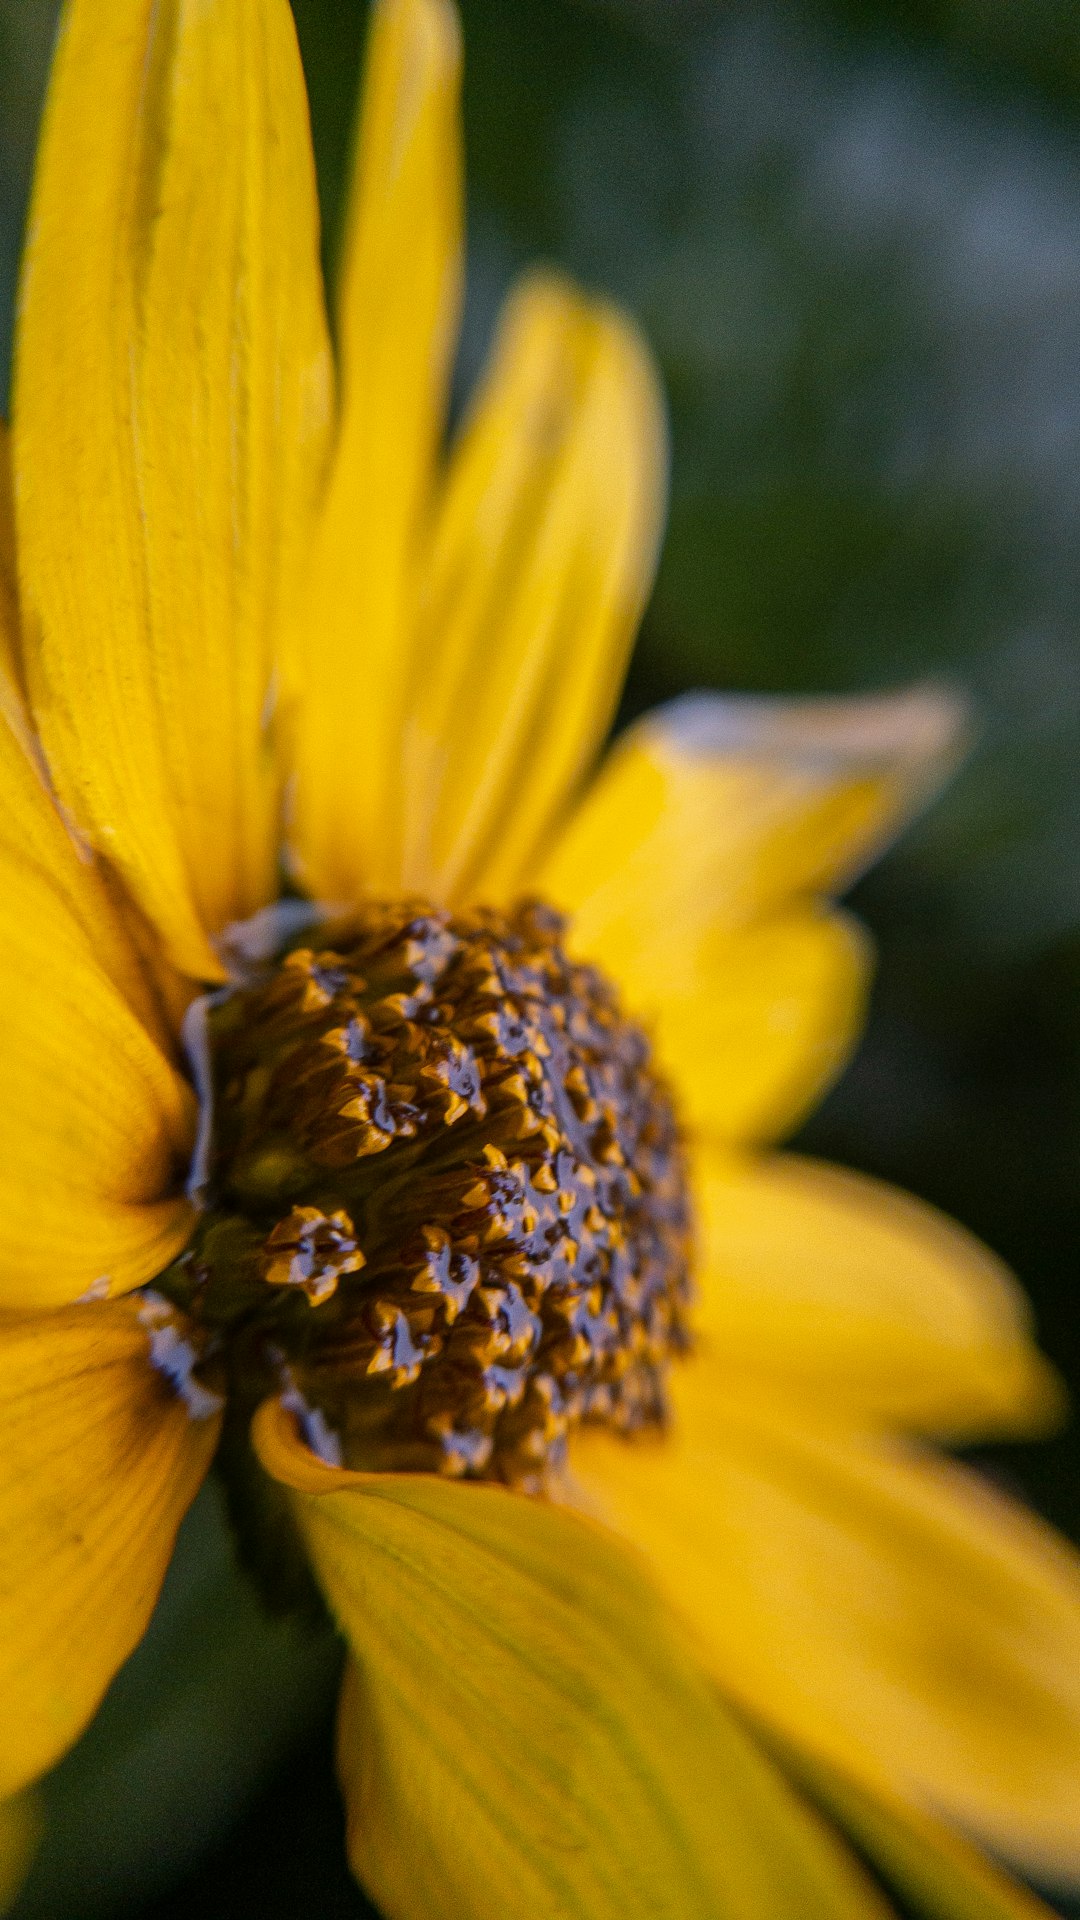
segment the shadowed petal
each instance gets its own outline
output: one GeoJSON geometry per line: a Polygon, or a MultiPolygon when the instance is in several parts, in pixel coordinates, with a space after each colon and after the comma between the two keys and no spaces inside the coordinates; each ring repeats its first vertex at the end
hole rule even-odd
{"type": "Polygon", "coordinates": [[[1080,1878],[1080,1560],[1050,1529],[961,1468],[902,1444],[803,1419],[784,1398],[731,1396],[721,1367],[703,1357],[680,1371],[674,1382],[676,1428],[662,1444],[634,1448],[598,1434],[577,1436],[572,1459],[578,1494],[646,1553],[657,1580],[693,1622],[725,1690],[793,1740],[872,1786],[882,1778],[899,1794],[946,1817],[1037,1876],[1080,1878]]]}
{"type": "Polygon", "coordinates": [[[42,1824],[41,1814],[34,1794],[20,1794],[0,1804],[0,1913],[6,1913],[15,1900],[32,1861],[40,1836],[42,1824]]]}
{"type": "Polygon", "coordinates": [[[216,1441],[217,1417],[194,1419],[183,1399],[150,1362],[150,1332],[140,1323],[138,1302],[126,1301],[69,1308],[46,1314],[0,1314],[0,1796],[13,1793],[46,1770],[78,1738],[117,1669],[141,1637],[154,1606],[180,1521],[202,1480],[216,1441]]]}
{"type": "Polygon", "coordinates": [[[952,1829],[900,1799],[880,1784],[870,1791],[806,1753],[772,1740],[788,1769],[809,1788],[818,1804],[827,1809],[885,1876],[889,1885],[905,1896],[921,1920],[1052,1920],[1051,1910],[952,1829]]]}
{"type": "Polygon", "coordinates": [[[0,422],[0,716],[17,736],[27,751],[33,751],[32,731],[27,713],[21,663],[16,550],[12,482],[10,437],[6,423],[0,422]]]}

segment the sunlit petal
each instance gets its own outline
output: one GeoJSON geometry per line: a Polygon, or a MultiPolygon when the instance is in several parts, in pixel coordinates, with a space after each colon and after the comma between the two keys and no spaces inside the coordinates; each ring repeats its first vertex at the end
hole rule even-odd
{"type": "Polygon", "coordinates": [[[641,923],[630,950],[642,968],[649,954],[659,961],[694,928],[716,919],[732,928],[771,912],[800,895],[841,890],[935,789],[955,763],[966,711],[955,695],[931,686],[874,698],[782,700],[745,696],[687,695],[648,715],[621,737],[543,869],[543,887],[577,916],[580,939],[591,952],[641,923]]]}
{"type": "Polygon", "coordinates": [[[456,15],[446,0],[382,0],[374,7],[341,280],[338,330],[342,409],[329,486],[320,521],[300,638],[290,836],[304,882],[320,898],[345,902],[396,879],[400,868],[400,753],[402,718],[409,683],[420,543],[431,502],[462,280],[462,164],[459,116],[460,44],[456,15]]]}
{"type": "Polygon", "coordinates": [[[0,716],[0,1052],[4,1065],[4,1099],[0,1112],[0,1304],[43,1305],[74,1299],[89,1287],[120,1292],[160,1271],[190,1233],[191,1214],[181,1190],[194,1129],[194,1097],[164,1053],[164,1022],[152,986],[119,922],[110,895],[93,867],[79,856],[43,785],[36,765],[0,716]]]}
{"type": "Polygon", "coordinates": [[[179,965],[198,976],[221,974],[208,937],[269,899],[276,886],[277,784],[267,737],[280,618],[293,599],[323,467],[330,373],[318,267],[315,185],[302,76],[288,1],[70,0],[63,19],[44,120],[23,271],[16,356],[13,431],[25,660],[35,716],[61,797],[91,839],[117,866],[179,965]]]}
{"type": "Polygon", "coordinates": [[[405,815],[404,883],[442,898],[500,899],[533,882],[536,851],[600,744],[613,712],[630,646],[652,577],[661,518],[665,454],[662,408],[648,352],[627,321],[612,309],[584,299],[552,276],[531,276],[509,300],[490,369],[453,454],[438,514],[423,606],[403,760],[405,815]]]}
{"type": "Polygon", "coordinates": [[[840,888],[939,782],[955,755],[963,711],[954,697],[926,688],[876,700],[791,702],[692,695],[646,717],[619,742],[536,879],[541,891],[571,913],[575,948],[605,967],[621,985],[627,1006],[653,1026],[662,1063],[676,1083],[690,1120],[723,1140],[773,1139],[795,1123],[842,1063],[858,1029],[868,965],[867,942],[847,922],[826,916],[813,897],[840,888]]]}

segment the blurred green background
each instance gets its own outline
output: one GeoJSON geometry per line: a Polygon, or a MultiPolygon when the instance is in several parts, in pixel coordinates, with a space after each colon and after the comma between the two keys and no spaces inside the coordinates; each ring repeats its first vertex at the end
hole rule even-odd
{"type": "MultiPolygon", "coordinates": [[[[802,1136],[806,1147],[891,1178],[949,1209],[1013,1261],[1033,1296],[1044,1345],[1080,1389],[1080,635],[1080,8],[1068,0],[513,0],[464,0],[470,216],[469,294],[458,387],[475,375],[501,294],[518,266],[541,255],[625,300],[643,323],[664,368],[674,428],[673,502],[659,584],[632,670],[622,718],[687,687],[799,690],[880,688],[924,674],[955,679],[976,695],[980,743],[949,795],[854,896],[880,944],[881,966],[868,1035],[857,1061],[802,1136]]],[[[160,1919],[370,1913],[343,1869],[328,1727],[336,1654],[330,1641],[260,1619],[233,1575],[213,1494],[196,1507],[151,1640],[117,1682],[98,1728],[53,1779],[54,1836],[18,1911],[23,1920],[133,1913],[160,1919]]],[[[56,0],[0,0],[0,364],[6,366],[17,254],[56,0]]],[[[294,0],[311,91],[331,270],[366,13],[362,0],[294,0]]],[[[986,1454],[984,1461],[1080,1540],[1080,1439],[1076,1428],[1048,1445],[986,1454]]]]}

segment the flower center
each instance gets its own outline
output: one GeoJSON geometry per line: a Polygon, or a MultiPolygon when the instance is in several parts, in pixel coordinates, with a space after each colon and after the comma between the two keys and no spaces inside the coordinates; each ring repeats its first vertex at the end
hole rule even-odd
{"type": "Polygon", "coordinates": [[[611,984],[564,953],[560,918],[534,901],[505,914],[485,909],[452,914],[410,901],[370,906],[219,1000],[209,1015],[215,1120],[206,1214],[193,1244],[160,1284],[220,1345],[233,1386],[246,1398],[284,1387],[319,1451],[358,1467],[479,1475],[536,1490],[574,1423],[599,1420],[628,1431],[663,1420],[665,1364],[685,1342],[690,1220],[678,1126],[643,1033],[623,1017],[611,984]]]}

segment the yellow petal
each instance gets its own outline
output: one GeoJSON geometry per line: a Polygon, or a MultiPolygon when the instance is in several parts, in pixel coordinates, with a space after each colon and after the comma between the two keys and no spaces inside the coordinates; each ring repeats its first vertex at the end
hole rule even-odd
{"type": "Polygon", "coordinates": [[[623,954],[623,967],[643,979],[670,966],[687,939],[714,925],[733,929],[771,914],[797,897],[844,887],[936,785],[955,761],[964,710],[952,695],[926,686],[883,698],[783,701],[751,697],[687,696],[653,712],[621,738],[537,879],[544,892],[574,915],[581,949],[603,956],[623,954]]]}
{"type": "Polygon", "coordinates": [[[291,840],[303,880],[318,898],[347,902],[366,889],[395,884],[400,871],[400,746],[403,705],[409,681],[415,588],[444,415],[462,277],[462,164],[459,116],[460,38],[455,12],[447,0],[380,0],[373,13],[339,301],[341,411],[331,477],[319,527],[302,631],[291,840]]]}
{"type": "Polygon", "coordinates": [[[596,752],[612,716],[630,646],[652,578],[661,520],[665,445],[662,405],[647,348],[622,316],[551,276],[531,276],[509,300],[490,370],[455,450],[437,516],[414,665],[414,693],[403,742],[404,884],[438,897],[498,900],[531,882],[536,851],[596,752]]]}
{"type": "Polygon", "coordinates": [[[13,1903],[21,1887],[37,1847],[42,1827],[41,1813],[35,1795],[21,1794],[0,1804],[0,1913],[6,1913],[13,1903]]]}
{"type": "Polygon", "coordinates": [[[323,464],[330,368],[319,279],[313,167],[301,70],[288,0],[170,0],[71,0],[64,15],[44,119],[21,288],[13,429],[25,651],[34,711],[60,796],[95,845],[108,852],[182,969],[209,978],[222,972],[207,937],[261,905],[275,891],[277,789],[266,732],[274,648],[307,543],[323,464]]]}
{"type": "Polygon", "coordinates": [[[1008,1271],[988,1249],[936,1210],[890,1187],[850,1172],[789,1156],[741,1160],[702,1149],[694,1155],[702,1266],[701,1339],[734,1393],[779,1392],[865,1422],[905,1426],[958,1439],[1039,1430],[1060,1412],[1061,1396],[1052,1372],[1034,1346],[1027,1302],[1008,1271]]]}
{"type": "Polygon", "coordinates": [[[720,1367],[698,1359],[676,1381],[677,1429],[667,1441],[631,1448],[603,1435],[581,1436],[572,1455],[578,1494],[647,1554],[658,1582],[693,1621],[713,1670],[727,1691],[790,1739],[872,1787],[883,1781],[916,1805],[944,1816],[1038,1877],[1080,1877],[1080,1559],[1048,1528],[967,1471],[908,1447],[829,1426],[827,1406],[813,1425],[778,1398],[728,1395],[720,1367]]]}
{"type": "Polygon", "coordinates": [[[150,1361],[150,1337],[134,1300],[61,1309],[49,1314],[0,1314],[0,1796],[13,1793],[47,1769],[76,1739],[95,1710],[112,1676],[140,1638],[151,1613],[181,1520],[209,1464],[217,1433],[217,1417],[194,1419],[182,1398],[150,1361]]]}
{"type": "Polygon", "coordinates": [[[689,1123],[729,1142],[765,1141],[794,1126],[843,1064],[860,1026],[869,964],[868,944],[852,923],[824,912],[813,897],[843,883],[939,780],[956,751],[961,709],[953,698],[926,688],[878,700],[795,702],[691,695],[647,717],[623,737],[534,881],[539,891],[572,915],[572,945],[616,978],[629,1010],[648,1023],[689,1123]]]}
{"type": "Polygon", "coordinates": [[[859,926],[845,914],[809,903],[731,932],[719,924],[692,930],[663,973],[642,973],[639,955],[599,955],[618,981],[628,1007],[650,1028],[660,1066],[674,1085],[683,1121],[713,1138],[739,1144],[770,1141],[795,1127],[844,1065],[862,1027],[870,968],[870,944],[859,926]]]}
{"type": "Polygon", "coordinates": [[[159,1008],[98,873],[76,853],[34,765],[0,716],[0,1055],[4,1063],[4,1098],[0,1113],[0,1302],[12,1306],[49,1305],[71,1300],[98,1282],[120,1292],[161,1270],[190,1233],[191,1211],[179,1193],[194,1130],[194,1097],[152,1036],[163,1028],[159,1008]]]}
{"type": "Polygon", "coordinates": [[[948,1827],[881,1788],[871,1792],[806,1753],[781,1742],[779,1749],[784,1764],[846,1831],[894,1888],[906,1897],[920,1920],[1054,1920],[1049,1908],[948,1827]]]}
{"type": "Polygon", "coordinates": [[[148,928],[117,884],[85,858],[79,858],[48,791],[44,762],[28,711],[22,667],[10,438],[6,424],[0,420],[0,843],[10,855],[47,872],[89,935],[97,959],[166,1050],[170,1050],[191,991],[171,972],[148,928]],[[23,755],[11,752],[13,738],[23,755]]]}
{"type": "Polygon", "coordinates": [[[255,1423],[264,1465],[296,1488],[297,1515],[356,1662],[345,1691],[339,1745],[353,1868],[389,1920],[502,1920],[510,1914],[565,1916],[567,1920],[697,1920],[814,1920],[823,1915],[884,1920],[885,1907],[858,1869],[792,1795],[710,1689],[634,1561],[604,1534],[551,1506],[494,1488],[408,1475],[349,1475],[319,1465],[292,1438],[280,1408],[266,1408],[255,1423]]]}

